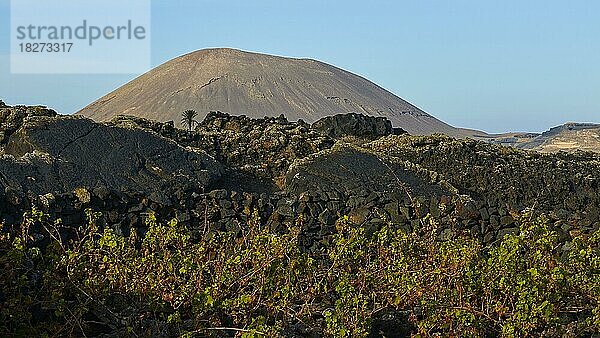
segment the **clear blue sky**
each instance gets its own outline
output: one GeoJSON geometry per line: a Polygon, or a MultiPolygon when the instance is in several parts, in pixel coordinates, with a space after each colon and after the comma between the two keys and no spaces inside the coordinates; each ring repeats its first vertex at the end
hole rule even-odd
{"type": "MultiPolygon", "coordinates": [[[[208,47],[230,47],[279,55],[315,58],[360,74],[451,124],[494,132],[513,130],[540,131],[567,121],[600,122],[600,1],[508,0],[498,1],[476,0],[436,1],[430,0],[398,1],[259,1],[152,0],[152,65],[158,65],[178,55],[208,47]]],[[[9,103],[45,104],[69,114],[138,75],[10,75],[8,58],[9,40],[9,0],[0,0],[0,97],[9,103]]]]}

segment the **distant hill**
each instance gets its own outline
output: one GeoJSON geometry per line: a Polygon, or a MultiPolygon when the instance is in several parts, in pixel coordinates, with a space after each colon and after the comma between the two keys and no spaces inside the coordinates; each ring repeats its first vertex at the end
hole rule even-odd
{"type": "Polygon", "coordinates": [[[570,151],[580,150],[600,152],[600,124],[567,123],[567,124],[553,128],[528,142],[518,145],[519,148],[526,149],[534,149],[543,152],[570,151]]]}
{"type": "Polygon", "coordinates": [[[246,115],[253,118],[284,115],[290,120],[303,120],[311,124],[323,117],[342,113],[355,112],[388,118],[394,126],[416,135],[439,133],[462,137],[474,135],[479,132],[455,128],[433,117],[417,107],[362,77],[316,60],[288,58],[254,53],[231,49],[205,49],[176,58],[133,80],[82,109],[79,113],[98,121],[106,121],[117,115],[126,114],[164,122],[172,120],[179,125],[182,111],[192,109],[198,111],[200,121],[210,111],[221,111],[236,115],[246,115]]]}
{"type": "Polygon", "coordinates": [[[553,128],[541,134],[525,133],[510,133],[498,135],[489,135],[477,138],[489,142],[509,146],[513,146],[522,149],[536,150],[542,152],[550,153],[562,151],[571,152],[579,150],[586,151],[600,152],[600,124],[582,123],[568,123],[553,128]]]}

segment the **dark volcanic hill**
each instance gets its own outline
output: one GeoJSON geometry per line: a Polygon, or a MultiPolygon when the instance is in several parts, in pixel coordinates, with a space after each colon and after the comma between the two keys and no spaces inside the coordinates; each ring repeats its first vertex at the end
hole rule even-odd
{"type": "Polygon", "coordinates": [[[106,121],[117,115],[132,115],[164,122],[172,120],[179,124],[181,112],[187,109],[199,111],[199,121],[210,111],[221,111],[236,115],[246,115],[253,118],[284,115],[290,120],[302,119],[310,124],[323,117],[342,113],[355,112],[388,118],[395,127],[400,127],[412,134],[443,133],[454,136],[464,136],[474,132],[455,128],[433,117],[406,101],[360,76],[322,62],[309,59],[295,59],[247,52],[231,49],[207,49],[191,53],[174,59],[141,76],[84,108],[78,113],[99,121],[106,121]]]}

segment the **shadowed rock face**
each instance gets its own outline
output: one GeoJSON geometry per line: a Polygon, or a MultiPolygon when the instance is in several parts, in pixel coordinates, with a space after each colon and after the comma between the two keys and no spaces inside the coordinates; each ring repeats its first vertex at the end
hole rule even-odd
{"type": "Polygon", "coordinates": [[[84,108],[78,113],[99,121],[106,121],[119,114],[131,115],[164,122],[172,120],[179,125],[181,118],[181,112],[187,109],[195,109],[199,114],[198,120],[202,120],[207,112],[216,110],[256,118],[267,116],[275,117],[284,114],[291,121],[302,119],[310,124],[324,117],[342,113],[355,112],[388,118],[395,127],[402,128],[412,134],[444,133],[457,136],[465,133],[440,121],[411,104],[371,82],[357,75],[315,60],[286,58],[246,52],[230,49],[206,49],[182,56],[172,60],[143,75],[84,108]]]}
{"type": "Polygon", "coordinates": [[[103,186],[122,191],[126,191],[149,195],[155,200],[167,203],[175,187],[184,190],[186,186],[195,187],[207,187],[220,177],[222,170],[220,164],[203,152],[196,150],[187,150],[173,142],[143,130],[112,127],[96,123],[88,119],[71,117],[54,118],[50,117],[31,117],[25,119],[23,124],[10,138],[4,149],[5,156],[0,160],[0,172],[4,173],[3,184],[18,189],[23,188],[38,194],[69,191],[81,187],[93,188],[103,186]]]}
{"type": "Polygon", "coordinates": [[[357,147],[337,143],[332,149],[326,150],[294,163],[290,168],[286,177],[286,189],[297,195],[305,192],[337,195],[341,197],[356,196],[366,197],[372,193],[387,193],[399,196],[412,198],[414,191],[420,195],[440,197],[454,195],[454,188],[448,184],[439,181],[439,175],[420,168],[410,163],[405,163],[397,159],[384,157],[385,155],[367,151],[357,147]]]}
{"type": "Polygon", "coordinates": [[[55,111],[42,106],[19,106],[11,107],[6,105],[0,100],[0,146],[6,145],[10,137],[22,124],[24,119],[29,116],[42,116],[53,117],[57,115],[55,111]]]}

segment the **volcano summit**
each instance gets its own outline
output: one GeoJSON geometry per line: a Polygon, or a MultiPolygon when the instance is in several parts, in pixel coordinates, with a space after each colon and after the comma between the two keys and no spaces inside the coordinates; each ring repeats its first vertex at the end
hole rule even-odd
{"type": "Polygon", "coordinates": [[[117,115],[131,115],[164,122],[172,120],[179,124],[181,111],[193,109],[199,112],[200,120],[210,111],[221,111],[236,115],[246,115],[253,118],[284,115],[290,120],[302,120],[311,123],[323,117],[341,113],[354,112],[388,118],[395,127],[399,127],[413,134],[444,133],[453,136],[461,136],[469,132],[451,126],[435,118],[415,106],[364,78],[336,67],[315,60],[288,58],[221,48],[200,50],[171,60],[132,81],[82,109],[79,113],[99,121],[106,121],[117,115]]]}

